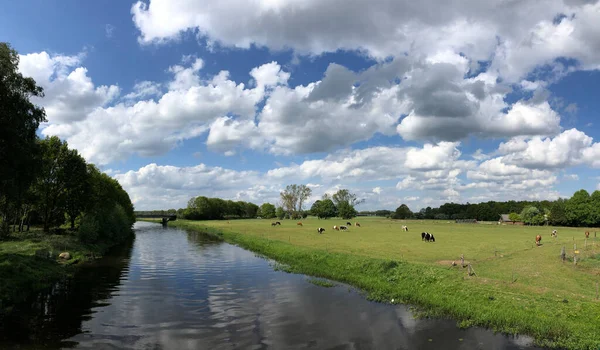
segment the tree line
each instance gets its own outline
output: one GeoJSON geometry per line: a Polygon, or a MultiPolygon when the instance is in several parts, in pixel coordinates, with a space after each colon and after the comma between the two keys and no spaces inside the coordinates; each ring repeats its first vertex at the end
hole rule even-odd
{"type": "Polygon", "coordinates": [[[321,219],[326,219],[332,217],[340,217],[346,219],[350,219],[358,215],[355,206],[365,201],[360,199],[354,194],[345,189],[341,189],[332,195],[326,194],[314,203],[310,209],[305,210],[304,205],[306,201],[311,195],[312,191],[308,186],[294,184],[287,186],[280,194],[281,203],[277,206],[270,203],[264,203],[260,206],[250,202],[226,200],[218,198],[210,198],[202,196],[194,197],[189,200],[186,208],[166,210],[166,213],[175,214],[185,219],[196,220],[212,220],[254,218],[259,217],[267,219],[273,218],[286,219],[296,219],[305,218],[309,215],[316,216],[321,219]]]}
{"type": "Polygon", "coordinates": [[[591,227],[600,226],[600,191],[596,190],[591,195],[584,189],[575,192],[571,198],[560,198],[555,201],[510,201],[500,202],[492,201],[474,204],[470,203],[463,204],[451,203],[446,203],[436,208],[427,207],[414,214],[405,203],[400,206],[389,216],[396,219],[417,219],[448,220],[475,219],[479,221],[499,221],[501,214],[509,214],[510,221],[519,221],[529,225],[543,225],[583,227],[591,227]]]}
{"type": "Polygon", "coordinates": [[[68,144],[57,137],[48,137],[41,139],[37,136],[36,131],[41,123],[46,121],[45,110],[29,101],[31,97],[44,97],[43,89],[31,78],[24,77],[18,71],[19,55],[6,43],[0,43],[0,238],[6,238],[11,232],[29,230],[30,225],[40,225],[45,233],[65,225],[73,229],[78,228],[77,233],[83,241],[92,243],[102,241],[118,241],[130,235],[135,218],[132,204],[128,195],[116,180],[101,172],[92,164],[88,164],[77,151],[68,148],[68,144]]]}

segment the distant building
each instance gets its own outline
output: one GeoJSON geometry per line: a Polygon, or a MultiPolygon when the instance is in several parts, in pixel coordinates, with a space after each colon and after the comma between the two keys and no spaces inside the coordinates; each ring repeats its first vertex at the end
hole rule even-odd
{"type": "Polygon", "coordinates": [[[507,225],[505,224],[519,225],[523,225],[524,223],[520,221],[514,221],[510,220],[509,215],[510,214],[501,214],[500,217],[498,224],[502,224],[507,225]]]}

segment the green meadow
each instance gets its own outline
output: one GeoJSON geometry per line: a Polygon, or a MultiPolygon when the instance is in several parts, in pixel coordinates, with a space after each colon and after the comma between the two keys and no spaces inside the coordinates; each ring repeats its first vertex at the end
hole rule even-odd
{"type": "Polygon", "coordinates": [[[281,226],[271,227],[272,219],[205,221],[176,220],[169,225],[208,233],[277,261],[280,268],[290,272],[312,275],[351,284],[363,290],[369,299],[382,302],[407,303],[418,308],[418,315],[436,317],[450,317],[457,320],[461,326],[481,326],[510,334],[525,334],[535,337],[537,345],[553,348],[600,349],[600,301],[597,296],[600,279],[600,229],[596,238],[595,229],[538,227],[486,224],[459,224],[443,221],[407,221],[370,217],[351,220],[360,222],[361,227],[351,226],[348,231],[334,231],[333,225],[345,225],[347,220],[338,219],[320,220],[312,218],[297,221],[280,220],[281,226]],[[422,242],[421,231],[431,232],[437,242],[422,242]],[[470,264],[474,274],[469,274],[469,267],[460,267],[462,254],[466,266],[470,264]],[[536,247],[535,236],[542,235],[541,245],[536,247]],[[561,247],[565,247],[566,261],[561,260],[561,247]],[[552,229],[558,229],[558,238],[551,237],[552,229]],[[317,233],[318,226],[327,230],[322,234],[317,233]],[[402,225],[408,225],[408,233],[401,230],[402,225]],[[584,231],[590,231],[590,238],[586,240],[584,231]],[[572,260],[577,254],[577,264],[572,260]]]}

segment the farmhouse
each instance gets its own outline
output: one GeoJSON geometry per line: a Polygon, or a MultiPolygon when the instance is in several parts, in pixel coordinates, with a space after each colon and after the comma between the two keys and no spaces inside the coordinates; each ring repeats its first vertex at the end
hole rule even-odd
{"type": "Polygon", "coordinates": [[[519,225],[523,225],[524,223],[520,221],[514,221],[510,220],[509,215],[510,214],[501,214],[500,217],[498,224],[506,224],[519,225]]]}

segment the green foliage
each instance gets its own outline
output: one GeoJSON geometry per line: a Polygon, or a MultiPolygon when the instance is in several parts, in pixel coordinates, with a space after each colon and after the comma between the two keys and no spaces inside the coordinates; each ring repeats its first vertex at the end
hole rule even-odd
{"type": "Polygon", "coordinates": [[[521,222],[522,220],[521,216],[517,213],[513,213],[515,212],[509,214],[509,220],[513,221],[514,222],[521,222]]]}
{"type": "Polygon", "coordinates": [[[258,215],[259,208],[256,204],[242,201],[237,201],[225,200],[218,198],[210,198],[203,196],[194,197],[189,200],[187,208],[177,212],[184,218],[192,220],[219,220],[227,218],[254,218],[258,215]]]}
{"type": "Polygon", "coordinates": [[[36,174],[32,169],[36,169],[38,150],[36,131],[40,123],[45,121],[45,111],[31,102],[30,97],[43,97],[43,89],[31,78],[23,77],[18,69],[19,61],[19,54],[6,43],[0,41],[0,219],[3,223],[4,229],[18,215],[26,193],[36,174]]]}
{"type": "Polygon", "coordinates": [[[540,212],[538,208],[534,206],[526,206],[522,211],[520,215],[524,223],[530,225],[538,225],[539,218],[540,212]]]}
{"type": "Polygon", "coordinates": [[[270,219],[276,217],[276,208],[273,204],[269,203],[265,203],[263,204],[262,204],[260,209],[261,215],[261,217],[268,219],[270,219]]]}
{"type": "Polygon", "coordinates": [[[397,219],[408,219],[412,217],[413,215],[412,211],[410,210],[406,204],[401,204],[395,211],[392,217],[392,218],[397,219]]]}
{"type": "Polygon", "coordinates": [[[100,225],[99,220],[96,215],[91,214],[87,214],[82,217],[80,225],[78,231],[78,235],[81,241],[87,243],[92,243],[97,242],[100,234],[100,225]]]}
{"type": "Polygon", "coordinates": [[[298,213],[302,212],[303,208],[303,204],[306,200],[311,195],[312,191],[308,186],[302,184],[302,185],[293,184],[291,185],[287,185],[284,191],[280,192],[280,195],[283,206],[289,216],[299,218],[300,216],[298,213]]]}
{"type": "Polygon", "coordinates": [[[282,219],[284,218],[286,214],[283,208],[281,207],[277,207],[276,212],[276,217],[281,220],[282,219]]]}
{"type": "Polygon", "coordinates": [[[312,214],[320,219],[327,219],[331,217],[335,217],[337,214],[337,209],[335,205],[331,199],[324,199],[322,200],[318,200],[312,205],[311,210],[312,214]]]}
{"type": "Polygon", "coordinates": [[[353,206],[347,201],[341,201],[337,206],[338,215],[342,218],[345,219],[350,219],[354,218],[357,214],[357,212],[353,206]]]}

